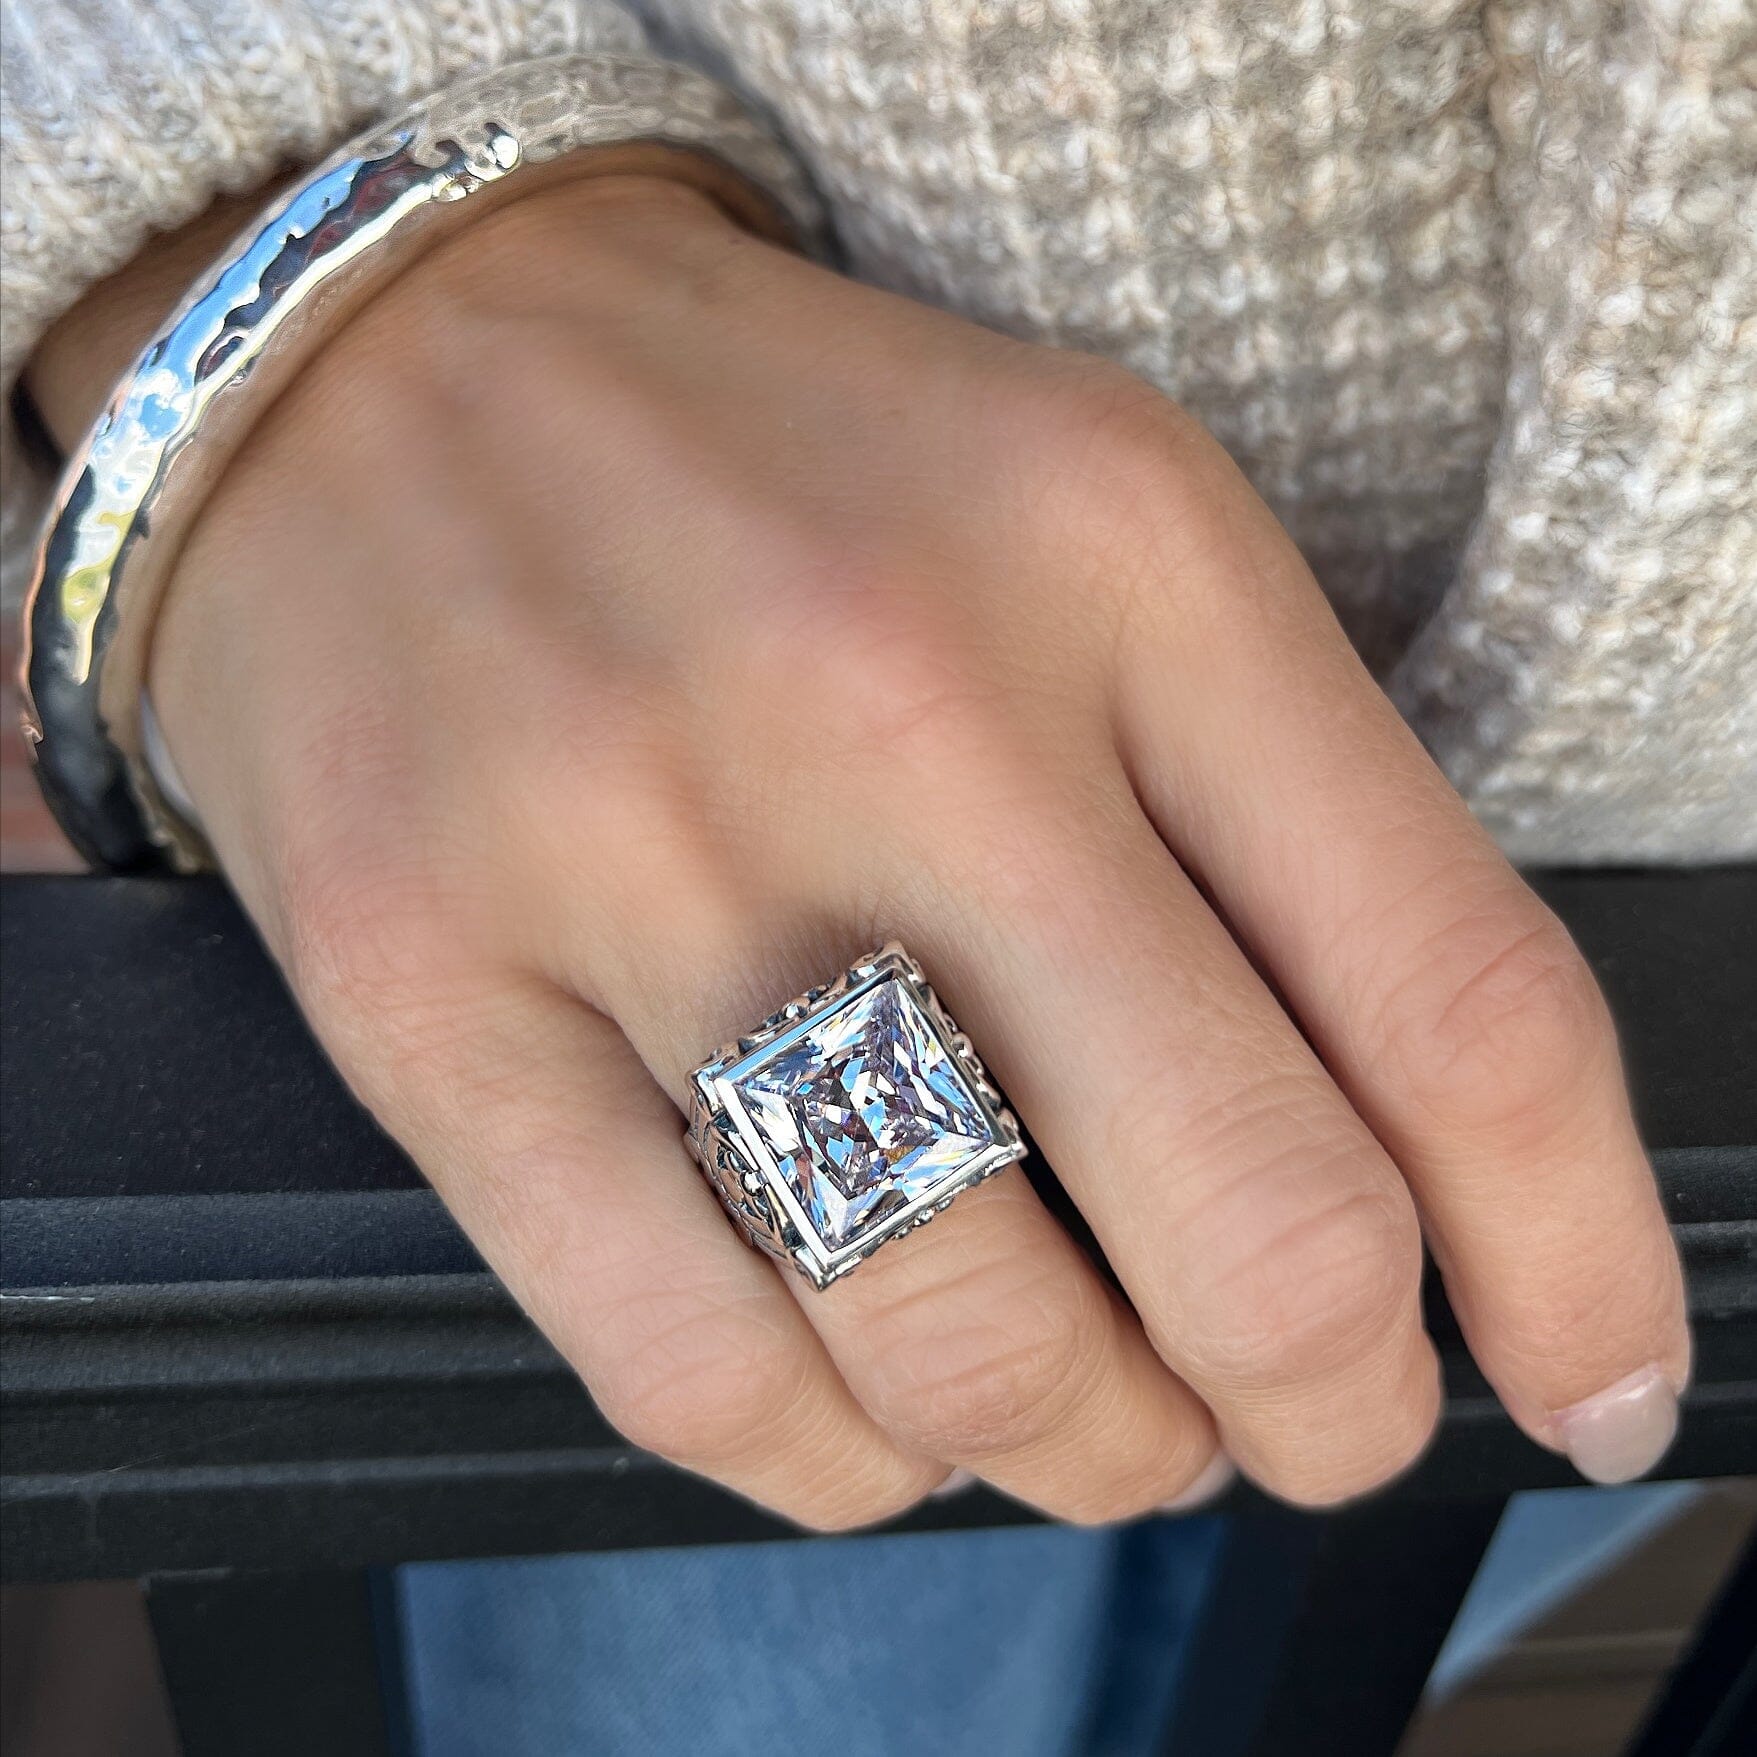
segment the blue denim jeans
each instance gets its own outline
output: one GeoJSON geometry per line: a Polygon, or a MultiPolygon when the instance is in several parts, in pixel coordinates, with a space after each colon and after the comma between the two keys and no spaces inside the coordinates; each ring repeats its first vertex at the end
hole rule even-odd
{"type": "Polygon", "coordinates": [[[1184,1637],[1194,1623],[1222,1533],[1217,1518],[1094,1531],[1039,1527],[406,1567],[400,1571],[399,1596],[414,1743],[419,1757],[992,1757],[1144,1757],[1155,1749],[1172,1707],[1184,1637]]]}
{"type": "MultiPolygon", "coordinates": [[[[1096,1532],[1044,1527],[402,1568],[398,1585],[416,1757],[1015,1757],[1141,1757],[1158,1750],[1176,1700],[1182,1654],[1222,1552],[1227,1521],[1214,1517],[1096,1532]]],[[[1519,1495],[1501,1526],[1429,1682],[1436,1697],[1460,1687],[1513,1636],[1678,1512],[1696,1491],[1683,1483],[1519,1495]]]]}

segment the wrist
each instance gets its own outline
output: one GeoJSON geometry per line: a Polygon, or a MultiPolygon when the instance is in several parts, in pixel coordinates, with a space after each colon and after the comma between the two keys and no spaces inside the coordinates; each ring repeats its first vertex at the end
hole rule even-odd
{"type": "Polygon", "coordinates": [[[481,341],[506,323],[526,318],[559,321],[572,335],[590,335],[595,317],[644,304],[697,261],[722,259],[728,251],[757,247],[750,231],[703,187],[670,176],[616,173],[572,180],[537,192],[494,212],[445,242],[388,289],[338,341],[365,368],[370,358],[410,350],[428,361],[445,360],[448,372],[463,371],[477,358],[494,368],[481,341]]]}
{"type": "MultiPolygon", "coordinates": [[[[213,501],[254,461],[258,480],[312,506],[304,484],[273,465],[285,449],[269,443],[313,378],[324,378],[332,342],[357,326],[422,259],[492,211],[575,178],[647,172],[657,165],[724,197],[729,209],[766,200],[737,184],[734,167],[815,233],[816,210],[780,151],[730,99],[681,68],[655,68],[646,94],[656,101],[649,133],[630,143],[615,65],[558,56],[494,70],[458,84],[347,141],[250,222],[201,274],[122,375],[109,405],[71,456],[28,590],[26,716],[43,790],[65,826],[93,861],[114,870],[202,865],[212,854],[163,799],[143,761],[141,704],[160,614],[170,584],[213,501]],[[691,91],[672,117],[656,102],[669,84],[691,91]]],[[[358,426],[387,437],[374,397],[381,377],[348,386],[323,419],[333,434],[358,426]]],[[[402,346],[392,360],[389,382],[431,380],[444,400],[451,360],[402,346]]],[[[485,456],[463,433],[445,463],[466,468],[447,499],[468,506],[485,456]]],[[[331,549],[336,495],[301,529],[298,547],[331,549]]],[[[397,453],[373,456],[368,482],[429,435],[392,430],[397,453]]],[[[68,425],[74,406],[54,393],[54,348],[45,384],[57,422],[68,425]]],[[[415,470],[427,483],[420,523],[426,532],[442,509],[431,492],[434,472],[415,470]]],[[[491,333],[547,334],[514,318],[491,333]]],[[[526,350],[548,378],[554,363],[526,350]]],[[[403,396],[391,414],[423,407],[403,396]]]]}
{"type": "Polygon", "coordinates": [[[286,667],[289,653],[348,626],[350,607],[330,593],[323,578],[262,556],[307,552],[312,531],[327,531],[326,549],[343,549],[385,523],[425,524],[441,510],[467,527],[468,509],[420,473],[385,472],[384,458],[411,448],[470,443],[470,409],[485,399],[503,405],[509,393],[507,346],[534,335],[546,350],[552,337],[593,335],[589,306],[637,308],[669,269],[663,257],[753,243],[710,196],[687,183],[655,176],[609,175],[563,182],[492,211],[430,251],[332,335],[280,398],[227,471],[191,535],[160,613],[148,660],[147,685],[162,737],[154,772],[177,771],[209,831],[250,809],[251,780],[270,761],[277,713],[265,677],[286,667]],[[351,486],[368,480],[382,499],[363,505],[351,486]]]}
{"type": "Polygon", "coordinates": [[[124,267],[88,289],[40,338],[24,366],[23,383],[51,438],[64,455],[72,451],[95,422],[107,396],[150,337],[199,276],[257,211],[269,204],[279,184],[246,197],[221,197],[179,231],[154,236],[124,267]]]}
{"type": "MultiPolygon", "coordinates": [[[[599,148],[603,171],[539,190],[486,215],[413,268],[405,280],[416,280],[443,265],[449,274],[465,264],[488,277],[522,271],[526,260],[551,253],[562,238],[628,242],[643,230],[737,234],[739,228],[779,242],[785,229],[764,198],[711,160],[668,148],[599,148]]],[[[23,370],[25,388],[60,451],[71,452],[94,422],[113,385],[203,270],[277,193],[279,182],[245,197],[220,197],[181,230],[154,237],[124,268],[92,287],[44,333],[23,370]]]]}

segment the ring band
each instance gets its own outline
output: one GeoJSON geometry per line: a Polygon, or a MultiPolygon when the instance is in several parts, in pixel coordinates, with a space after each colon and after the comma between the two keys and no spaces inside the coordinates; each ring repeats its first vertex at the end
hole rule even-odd
{"type": "Polygon", "coordinates": [[[689,1148],[748,1243],[794,1266],[821,1290],[888,1242],[943,1212],[960,1192],[1026,1156],[1019,1126],[973,1048],[940,1004],[919,964],[893,941],[828,984],[799,996],[692,1073],[689,1148]]]}

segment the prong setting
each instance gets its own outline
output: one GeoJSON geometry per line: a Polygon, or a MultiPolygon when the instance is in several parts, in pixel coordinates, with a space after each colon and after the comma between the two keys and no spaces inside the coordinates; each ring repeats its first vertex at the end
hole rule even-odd
{"type": "Polygon", "coordinates": [[[691,1150],[747,1240],[825,1288],[891,1241],[944,1213],[958,1194],[1025,1156],[1019,1127],[973,1048],[943,1009],[919,964],[895,942],[780,1007],[755,1029],[725,1046],[692,1075],[691,1150]]]}

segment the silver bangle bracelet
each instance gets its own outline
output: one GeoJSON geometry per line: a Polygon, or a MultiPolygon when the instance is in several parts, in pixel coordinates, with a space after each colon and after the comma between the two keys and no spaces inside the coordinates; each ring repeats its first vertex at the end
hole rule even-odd
{"type": "Polygon", "coordinates": [[[528,61],[460,83],[350,143],[281,197],[207,272],[137,357],[62,480],[25,607],[25,729],[45,798],[82,855],[114,872],[210,864],[205,841],[165,800],[147,765],[140,703],[155,612],[187,534],[227,464],[267,406],[348,315],[454,228],[461,212],[475,214],[563,178],[656,169],[703,189],[753,231],[816,244],[816,206],[792,160],[721,88],[685,68],[606,55],[528,61]]]}

